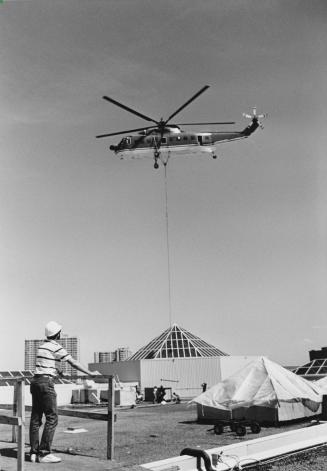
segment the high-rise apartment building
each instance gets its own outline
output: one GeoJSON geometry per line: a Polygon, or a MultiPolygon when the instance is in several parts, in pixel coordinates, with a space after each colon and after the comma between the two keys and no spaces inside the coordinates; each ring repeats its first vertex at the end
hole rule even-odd
{"type": "Polygon", "coordinates": [[[94,361],[98,363],[105,363],[112,362],[116,360],[116,353],[114,352],[95,352],[94,355],[94,361]]]}
{"type": "Polygon", "coordinates": [[[116,351],[116,361],[122,361],[126,360],[130,357],[132,353],[129,349],[128,347],[118,347],[116,351]]]}
{"type": "MultiPolygon", "coordinates": [[[[34,370],[35,368],[36,356],[38,347],[43,343],[44,343],[44,339],[41,340],[37,339],[38,340],[25,340],[25,370],[34,370]]],[[[78,337],[71,337],[62,333],[60,341],[59,339],[58,343],[63,346],[72,357],[80,362],[80,343],[78,337]]],[[[58,362],[58,370],[68,375],[76,375],[78,371],[69,364],[70,363],[65,362],[58,362]]]]}
{"type": "Polygon", "coordinates": [[[130,357],[132,353],[129,349],[128,347],[118,347],[115,351],[109,352],[95,352],[94,355],[94,362],[97,363],[105,363],[119,361],[123,361],[130,357]]]}

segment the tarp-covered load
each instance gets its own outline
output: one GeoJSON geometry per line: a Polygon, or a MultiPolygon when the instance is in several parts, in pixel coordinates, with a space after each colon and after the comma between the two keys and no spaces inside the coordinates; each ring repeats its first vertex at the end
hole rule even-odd
{"type": "Polygon", "coordinates": [[[314,381],[314,385],[319,387],[320,391],[321,389],[322,394],[326,395],[327,393],[327,376],[324,377],[318,380],[314,381]]]}
{"type": "Polygon", "coordinates": [[[318,415],[321,411],[322,394],[319,388],[313,384],[265,357],[260,357],[250,363],[230,377],[214,386],[191,401],[198,404],[198,421],[213,421],[221,419],[240,418],[244,417],[262,422],[280,422],[318,415]]]}

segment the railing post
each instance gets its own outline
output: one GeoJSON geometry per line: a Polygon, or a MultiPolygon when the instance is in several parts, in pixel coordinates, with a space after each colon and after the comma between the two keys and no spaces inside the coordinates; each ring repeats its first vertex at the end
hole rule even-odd
{"type": "Polygon", "coordinates": [[[24,471],[25,449],[25,383],[24,379],[17,379],[17,413],[18,419],[17,454],[17,471],[24,471]]]}
{"type": "Polygon", "coordinates": [[[108,376],[108,411],[107,434],[107,459],[111,461],[114,457],[114,415],[115,417],[114,410],[115,405],[114,398],[114,385],[113,376],[108,376]]]}
{"type": "Polygon", "coordinates": [[[322,420],[327,420],[327,395],[325,394],[323,394],[322,397],[322,407],[321,416],[322,420]]]}
{"type": "MultiPolygon", "coordinates": [[[[15,382],[14,387],[13,406],[13,416],[16,417],[17,415],[17,382],[15,382]]],[[[12,443],[16,443],[17,441],[16,429],[16,425],[13,425],[12,428],[12,443]]]]}

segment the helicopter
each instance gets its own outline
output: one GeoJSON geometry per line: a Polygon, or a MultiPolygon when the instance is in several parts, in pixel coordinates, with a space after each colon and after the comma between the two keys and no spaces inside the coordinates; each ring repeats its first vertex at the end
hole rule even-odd
{"type": "Polygon", "coordinates": [[[128,134],[128,136],[123,137],[117,145],[110,145],[110,149],[122,159],[152,156],[154,160],[154,169],[159,168],[159,159],[166,166],[171,153],[188,155],[194,153],[200,153],[211,154],[212,158],[217,159],[215,144],[247,138],[259,127],[264,128],[260,120],[267,115],[257,113],[256,107],[253,108],[251,115],[243,112],[243,116],[251,120],[248,126],[241,131],[201,131],[194,132],[182,130],[180,126],[189,126],[224,125],[235,124],[235,121],[196,123],[171,123],[172,119],[192,102],[208,89],[210,85],[206,85],[195,94],[166,119],[162,118],[158,121],[127,106],[116,100],[107,96],[101,97],[105,100],[145,120],[155,124],[139,128],[98,135],[95,138],[102,138],[128,134]]]}

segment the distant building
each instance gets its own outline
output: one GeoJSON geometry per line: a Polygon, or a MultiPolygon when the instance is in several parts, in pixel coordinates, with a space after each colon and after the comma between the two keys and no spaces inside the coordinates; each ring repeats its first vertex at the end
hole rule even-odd
{"type": "Polygon", "coordinates": [[[109,352],[95,352],[94,355],[94,362],[97,363],[107,363],[123,361],[127,360],[130,357],[132,353],[129,349],[128,347],[118,347],[115,351],[109,352]]]}
{"type": "Polygon", "coordinates": [[[94,362],[97,363],[109,363],[115,361],[116,355],[116,353],[114,352],[95,352],[94,355],[94,362]]]}
{"type": "Polygon", "coordinates": [[[118,347],[118,348],[116,351],[116,361],[124,361],[128,359],[132,354],[128,347],[118,347]]]}
{"type": "MultiPolygon", "coordinates": [[[[34,370],[35,368],[36,356],[38,347],[44,342],[44,339],[35,339],[33,340],[25,340],[25,370],[34,370]]],[[[78,337],[71,337],[62,333],[62,338],[58,341],[67,351],[75,359],[80,361],[80,342],[78,337]]],[[[71,375],[76,375],[78,371],[69,364],[70,363],[65,362],[58,362],[58,370],[62,371],[64,374],[71,375]]]]}
{"type": "Polygon", "coordinates": [[[309,355],[310,361],[318,359],[327,359],[327,347],[323,347],[319,350],[313,350],[309,351],[309,355]]]}

